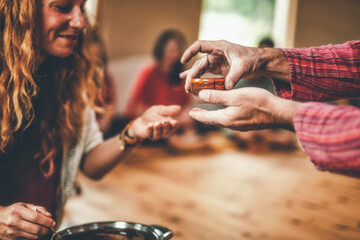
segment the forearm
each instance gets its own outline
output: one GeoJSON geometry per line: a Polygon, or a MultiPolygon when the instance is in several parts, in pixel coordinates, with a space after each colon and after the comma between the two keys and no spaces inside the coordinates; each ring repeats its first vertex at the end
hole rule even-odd
{"type": "Polygon", "coordinates": [[[353,41],[343,44],[322,46],[320,47],[306,48],[282,49],[284,52],[289,63],[290,75],[290,81],[291,85],[285,85],[280,81],[274,80],[275,88],[279,96],[301,101],[330,101],[330,100],[360,96],[360,71],[359,67],[360,61],[360,41],[353,41]]]}
{"type": "Polygon", "coordinates": [[[93,179],[100,179],[105,175],[122,160],[128,155],[131,151],[133,147],[127,148],[126,147],[125,152],[121,147],[123,143],[121,141],[118,135],[102,143],[93,148],[85,157],[82,164],[81,169],[84,174],[93,179]]]}

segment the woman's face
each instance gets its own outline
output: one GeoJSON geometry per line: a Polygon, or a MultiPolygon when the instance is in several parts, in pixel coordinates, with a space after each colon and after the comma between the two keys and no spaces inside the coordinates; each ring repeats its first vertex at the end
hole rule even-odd
{"type": "Polygon", "coordinates": [[[78,37],[85,26],[84,6],[87,0],[42,0],[42,6],[40,12],[40,21],[38,33],[39,33],[39,47],[44,54],[63,58],[70,56],[77,43],[78,37]]]}
{"type": "Polygon", "coordinates": [[[176,63],[180,58],[182,54],[177,42],[175,39],[170,39],[166,44],[164,49],[162,61],[168,63],[170,66],[176,63]]]}

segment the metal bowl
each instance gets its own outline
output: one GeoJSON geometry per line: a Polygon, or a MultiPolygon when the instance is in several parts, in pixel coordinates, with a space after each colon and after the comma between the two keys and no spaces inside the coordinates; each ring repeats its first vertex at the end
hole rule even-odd
{"type": "Polygon", "coordinates": [[[164,227],[156,225],[146,225],[138,223],[122,222],[117,221],[115,222],[98,222],[85,224],[68,228],[58,232],[58,235],[54,234],[51,239],[54,240],[167,240],[171,238],[174,234],[170,230],[164,227]]]}

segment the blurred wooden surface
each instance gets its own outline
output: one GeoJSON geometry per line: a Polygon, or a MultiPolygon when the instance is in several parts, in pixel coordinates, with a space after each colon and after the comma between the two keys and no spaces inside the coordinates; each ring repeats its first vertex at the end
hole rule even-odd
{"type": "Polygon", "coordinates": [[[120,164],[100,182],[93,182],[83,176],[79,176],[82,193],[69,201],[66,208],[67,213],[62,227],[97,221],[127,221],[162,225],[172,229],[175,235],[173,240],[234,240],[244,239],[295,240],[311,240],[360,239],[360,180],[334,174],[317,171],[302,151],[283,153],[268,152],[257,154],[238,149],[225,139],[218,139],[211,149],[180,154],[172,153],[161,147],[143,147],[136,150],[124,163],[120,164]]]}

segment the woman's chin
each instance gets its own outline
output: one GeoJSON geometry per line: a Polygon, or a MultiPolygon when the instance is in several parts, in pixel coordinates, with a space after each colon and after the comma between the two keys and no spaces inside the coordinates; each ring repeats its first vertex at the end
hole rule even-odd
{"type": "Polygon", "coordinates": [[[74,51],[68,51],[70,52],[62,53],[60,53],[53,56],[61,58],[66,58],[70,56],[73,52],[74,51]]]}
{"type": "Polygon", "coordinates": [[[61,58],[65,58],[70,56],[73,52],[73,48],[66,48],[68,49],[63,49],[56,51],[48,51],[48,54],[55,57],[61,58]]]}

